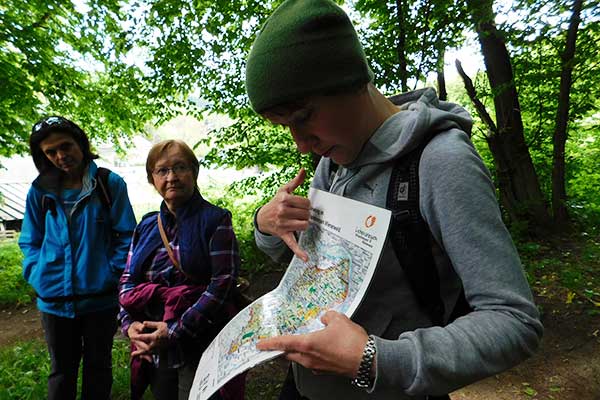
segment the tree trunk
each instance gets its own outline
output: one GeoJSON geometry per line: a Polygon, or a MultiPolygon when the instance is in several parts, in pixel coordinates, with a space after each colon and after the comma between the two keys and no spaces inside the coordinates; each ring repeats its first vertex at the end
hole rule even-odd
{"type": "Polygon", "coordinates": [[[573,10],[568,29],[564,53],[562,55],[562,65],[559,97],[554,136],[553,137],[553,160],[552,183],[552,206],[554,221],[557,227],[563,227],[567,224],[569,219],[566,204],[567,199],[565,185],[565,146],[567,138],[567,129],[569,116],[570,94],[572,83],[572,76],[575,53],[578,28],[580,21],[580,16],[583,0],[575,0],[573,4],[573,10]]]}
{"type": "Polygon", "coordinates": [[[512,67],[509,54],[502,38],[495,26],[492,0],[467,0],[469,11],[474,22],[484,59],[487,74],[494,98],[497,132],[486,138],[494,159],[498,176],[501,203],[512,221],[526,221],[533,230],[542,233],[550,229],[550,218],[529,151],[524,138],[523,126],[517,92],[514,84],[512,67]]]}
{"type": "Polygon", "coordinates": [[[443,69],[437,71],[437,81],[439,97],[439,100],[446,101],[447,99],[447,94],[445,81],[445,77],[443,69]]]}
{"type": "Polygon", "coordinates": [[[528,150],[525,142],[516,143],[511,136],[504,134],[485,137],[494,159],[501,202],[511,222],[527,221],[532,234],[543,235],[551,230],[550,217],[546,208],[528,150]]]}
{"type": "Polygon", "coordinates": [[[445,80],[444,67],[444,58],[445,52],[443,48],[438,50],[437,74],[438,96],[440,100],[447,101],[447,93],[445,80]]]}
{"type": "Polygon", "coordinates": [[[404,9],[402,0],[396,0],[397,16],[398,24],[399,28],[398,33],[399,31],[397,46],[397,52],[399,63],[399,74],[401,82],[402,92],[408,92],[408,83],[407,85],[408,76],[406,54],[406,35],[404,17],[404,9]]]}

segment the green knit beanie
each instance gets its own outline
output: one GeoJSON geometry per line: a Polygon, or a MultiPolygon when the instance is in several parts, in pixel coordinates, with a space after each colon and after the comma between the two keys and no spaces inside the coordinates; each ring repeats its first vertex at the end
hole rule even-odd
{"type": "Polygon", "coordinates": [[[281,104],[299,100],[311,95],[316,95],[368,83],[372,80],[373,75],[366,61],[364,52],[351,21],[343,10],[330,0],[288,0],[276,9],[264,24],[253,45],[247,60],[246,73],[246,88],[253,109],[259,113],[281,104]]]}

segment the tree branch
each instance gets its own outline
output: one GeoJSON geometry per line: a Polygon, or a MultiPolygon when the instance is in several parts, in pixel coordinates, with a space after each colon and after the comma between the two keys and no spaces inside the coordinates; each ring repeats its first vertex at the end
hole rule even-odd
{"type": "Polygon", "coordinates": [[[484,105],[478,98],[474,87],[472,81],[464,71],[460,61],[456,58],[455,63],[456,67],[459,74],[463,80],[465,88],[469,97],[473,103],[476,110],[479,116],[488,128],[489,134],[486,138],[498,134],[498,130],[496,125],[487,111],[484,105]]]}

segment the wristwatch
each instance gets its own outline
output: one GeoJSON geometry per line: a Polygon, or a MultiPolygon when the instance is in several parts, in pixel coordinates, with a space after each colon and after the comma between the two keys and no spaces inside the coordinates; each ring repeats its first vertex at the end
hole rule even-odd
{"type": "Polygon", "coordinates": [[[356,377],[351,380],[351,384],[357,387],[364,389],[371,387],[372,383],[371,372],[376,352],[375,341],[373,336],[369,334],[368,340],[363,351],[361,362],[359,366],[358,372],[356,377]]]}
{"type": "Polygon", "coordinates": [[[272,235],[263,232],[258,228],[258,224],[257,217],[259,211],[262,207],[262,206],[258,208],[257,208],[254,214],[253,219],[253,224],[255,229],[262,234],[267,236],[271,236],[272,235]]]}

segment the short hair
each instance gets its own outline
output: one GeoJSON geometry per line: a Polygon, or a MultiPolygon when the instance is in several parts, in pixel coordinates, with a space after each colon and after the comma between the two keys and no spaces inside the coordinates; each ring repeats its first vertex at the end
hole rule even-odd
{"type": "Polygon", "coordinates": [[[48,138],[51,134],[58,133],[69,135],[78,145],[83,154],[82,164],[86,165],[91,161],[99,157],[91,151],[89,140],[86,134],[78,125],[63,117],[54,115],[43,118],[33,125],[31,134],[29,141],[30,152],[37,170],[42,176],[54,172],[61,172],[46,156],[41,149],[41,142],[48,138]]]}
{"type": "Polygon", "coordinates": [[[153,173],[154,168],[157,162],[169,148],[174,147],[180,151],[186,161],[193,169],[194,179],[197,180],[199,172],[199,163],[197,158],[190,147],[185,142],[178,140],[171,139],[162,141],[153,145],[148,154],[146,164],[147,179],[150,184],[154,184],[153,173]]]}

